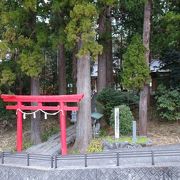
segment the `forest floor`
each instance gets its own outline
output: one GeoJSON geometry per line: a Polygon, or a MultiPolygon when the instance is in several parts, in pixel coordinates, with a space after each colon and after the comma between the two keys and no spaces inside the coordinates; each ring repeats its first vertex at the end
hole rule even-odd
{"type": "MultiPolygon", "coordinates": [[[[161,121],[161,122],[154,121],[150,121],[148,125],[148,137],[152,142],[153,145],[159,145],[176,144],[180,144],[180,123],[174,122],[175,123],[165,122],[161,121]]],[[[8,121],[2,122],[4,121],[0,121],[0,151],[13,151],[15,150],[16,138],[16,127],[15,120],[13,121],[10,122],[12,123],[8,123],[8,121]]],[[[47,137],[51,134],[58,132],[59,128],[58,122],[58,118],[47,120],[42,120],[41,125],[42,131],[42,135],[43,139],[46,139],[46,135],[47,137]]],[[[25,120],[24,123],[23,132],[24,144],[24,148],[26,148],[30,146],[30,120],[25,120]]]]}

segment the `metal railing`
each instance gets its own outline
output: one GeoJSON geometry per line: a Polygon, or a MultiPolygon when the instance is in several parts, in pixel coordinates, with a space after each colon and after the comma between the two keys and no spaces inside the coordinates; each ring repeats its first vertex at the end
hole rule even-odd
{"type": "Polygon", "coordinates": [[[47,155],[36,154],[22,153],[18,153],[6,152],[2,152],[0,155],[1,160],[1,164],[5,164],[6,162],[5,160],[8,158],[17,159],[21,159],[26,161],[26,166],[30,166],[31,159],[32,160],[47,162],[50,162],[50,167],[53,168],[54,158],[53,156],[47,155]]]}
{"type": "MultiPolygon", "coordinates": [[[[1,164],[12,164],[7,162],[6,163],[6,159],[20,159],[24,160],[25,164],[25,166],[33,166],[33,164],[32,160],[34,160],[44,162],[48,162],[50,168],[58,168],[58,162],[65,161],[70,161],[75,160],[79,161],[77,163],[81,160],[83,161],[82,167],[89,167],[88,162],[91,160],[102,160],[102,159],[106,160],[110,159],[111,160],[115,160],[115,164],[113,165],[119,166],[120,164],[120,160],[124,158],[150,158],[151,165],[155,165],[155,161],[157,157],[180,157],[180,149],[175,149],[177,150],[146,150],[126,151],[121,151],[107,152],[90,154],[86,154],[80,155],[81,154],[75,155],[65,155],[67,156],[57,155],[54,156],[37,154],[21,153],[4,152],[0,152],[1,164]]],[[[180,158],[178,162],[180,163],[180,158]]]]}

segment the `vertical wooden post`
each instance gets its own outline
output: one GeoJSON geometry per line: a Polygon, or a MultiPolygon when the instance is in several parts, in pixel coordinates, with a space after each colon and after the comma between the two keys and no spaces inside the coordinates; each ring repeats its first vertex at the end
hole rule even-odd
{"type": "MultiPolygon", "coordinates": [[[[16,148],[18,152],[21,152],[22,150],[22,113],[19,111],[17,111],[17,131],[16,144],[16,148]]],[[[21,108],[22,103],[20,102],[18,102],[17,105],[18,105],[18,109],[22,109],[21,108]]]]}
{"type": "Polygon", "coordinates": [[[67,155],[67,151],[66,136],[66,112],[64,110],[64,102],[61,102],[60,104],[62,112],[61,110],[60,115],[60,121],[61,135],[61,149],[62,155],[67,155]]]}

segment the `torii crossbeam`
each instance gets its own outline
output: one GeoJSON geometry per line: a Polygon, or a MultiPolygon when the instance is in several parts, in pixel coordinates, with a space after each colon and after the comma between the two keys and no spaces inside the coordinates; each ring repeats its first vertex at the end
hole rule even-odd
{"type": "Polygon", "coordinates": [[[10,102],[17,103],[14,105],[7,105],[6,108],[8,110],[16,110],[17,114],[17,127],[16,148],[19,153],[20,152],[22,151],[22,127],[23,123],[22,118],[22,114],[23,110],[28,111],[26,110],[35,111],[39,110],[44,111],[60,111],[60,124],[61,134],[60,138],[61,142],[61,149],[62,155],[66,155],[67,154],[66,133],[66,111],[78,111],[78,106],[73,106],[73,107],[65,105],[69,102],[73,102],[77,103],[80,102],[84,95],[83,94],[65,95],[53,95],[47,96],[39,95],[41,96],[15,95],[8,95],[2,94],[0,97],[2,98],[4,102],[10,102]],[[58,105],[56,106],[44,106],[43,103],[58,103],[58,105]],[[23,104],[24,103],[34,103],[38,105],[32,106],[33,105],[28,106],[23,104]]]}

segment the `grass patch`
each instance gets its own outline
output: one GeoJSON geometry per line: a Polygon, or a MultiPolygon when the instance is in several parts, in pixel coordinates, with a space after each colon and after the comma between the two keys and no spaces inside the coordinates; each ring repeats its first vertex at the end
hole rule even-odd
{"type": "MultiPolygon", "coordinates": [[[[133,143],[132,141],[132,137],[127,136],[123,136],[118,139],[116,139],[110,136],[105,136],[107,137],[97,138],[92,140],[87,149],[87,153],[93,153],[102,152],[103,151],[103,147],[102,142],[104,141],[108,141],[109,143],[124,142],[133,143]]],[[[145,144],[150,140],[146,137],[143,137],[137,136],[137,140],[136,144],[145,144]]]]}
{"type": "MultiPolygon", "coordinates": [[[[133,143],[132,138],[132,137],[127,136],[123,136],[118,139],[116,139],[112,137],[109,136],[102,139],[105,140],[111,143],[120,142],[124,142],[133,143]]],[[[146,137],[137,136],[137,140],[136,144],[146,144],[148,142],[148,138],[146,137]]]]}

